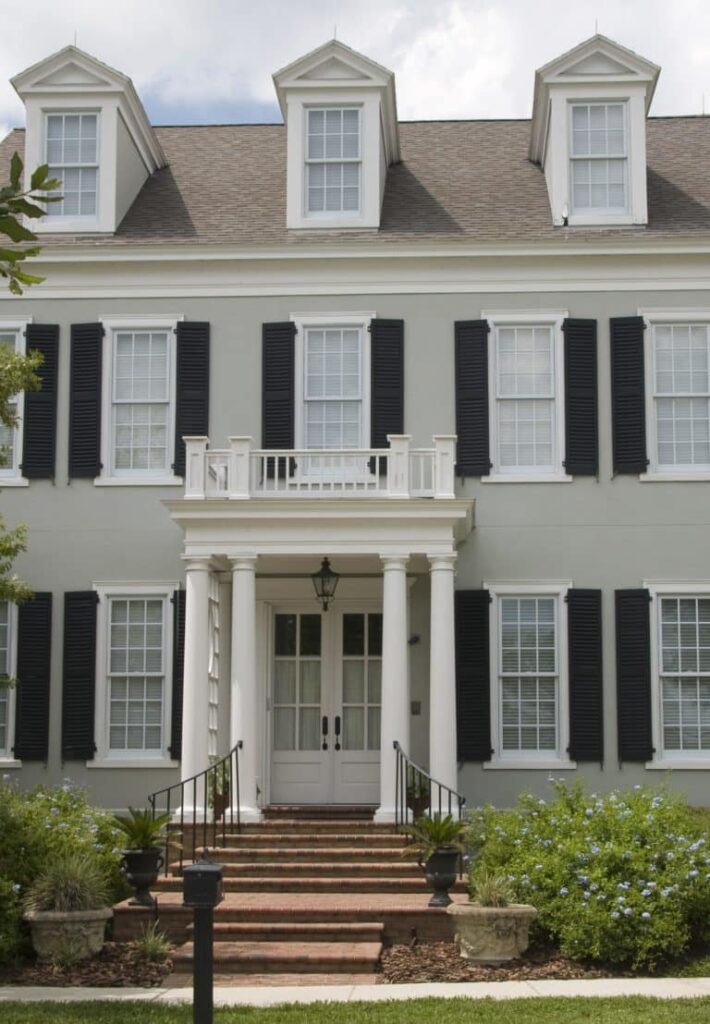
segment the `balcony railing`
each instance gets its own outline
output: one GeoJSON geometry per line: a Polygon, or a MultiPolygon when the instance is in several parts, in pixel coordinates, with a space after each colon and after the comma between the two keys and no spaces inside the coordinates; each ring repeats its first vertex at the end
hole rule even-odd
{"type": "Polygon", "coordinates": [[[413,448],[407,435],[390,435],[388,449],[319,449],[267,450],[254,448],[250,437],[230,437],[228,449],[211,449],[207,437],[186,437],[186,468],[185,497],[191,499],[307,498],[454,498],[455,436],[434,436],[432,448],[413,448]]]}

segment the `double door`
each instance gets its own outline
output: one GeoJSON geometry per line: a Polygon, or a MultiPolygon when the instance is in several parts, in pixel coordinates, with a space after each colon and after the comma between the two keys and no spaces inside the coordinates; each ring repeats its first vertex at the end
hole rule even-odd
{"type": "Polygon", "coordinates": [[[273,803],[318,803],[379,804],[382,625],[382,612],[371,607],[333,607],[325,613],[295,608],[275,608],[271,644],[271,672],[270,719],[271,765],[270,798],[273,803]]]}

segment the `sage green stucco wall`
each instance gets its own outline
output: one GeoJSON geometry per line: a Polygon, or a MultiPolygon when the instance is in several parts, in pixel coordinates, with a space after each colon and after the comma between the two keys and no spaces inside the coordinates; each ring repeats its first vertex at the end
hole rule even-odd
{"type": "MultiPolygon", "coordinates": [[[[612,479],[608,317],[636,314],[638,306],[710,307],[710,290],[706,293],[557,293],[514,295],[397,295],[379,296],[122,300],[42,300],[28,297],[11,304],[11,314],[31,313],[37,321],[61,323],[57,483],[36,482],[26,489],[3,489],[0,504],[10,525],[24,520],[30,527],[30,551],[17,561],[17,569],[36,589],[54,592],[50,766],[27,765],[21,769],[23,784],[69,776],[89,785],[96,800],[114,807],[143,802],[147,792],[177,777],[175,771],[93,770],[76,763],[60,765],[62,593],[87,588],[96,580],[169,580],[181,578],[181,538],[160,501],[181,496],[181,488],[123,487],[100,488],[85,480],[67,484],[69,325],[112,314],[184,314],[186,319],[209,320],[212,326],[210,433],[214,446],[223,446],[228,435],[260,434],[261,323],[287,319],[291,313],[372,310],[379,316],[405,319],[405,427],[416,445],[429,445],[433,433],[454,433],[453,321],[478,318],[484,309],[567,310],[569,315],[599,320],[599,390],[600,480],[582,478],[566,484],[481,484],[479,480],[465,480],[458,493],[476,499],[476,529],[460,549],[457,588],[478,587],[482,581],[570,579],[579,586],[603,589],[606,759],[603,773],[595,764],[580,769],[595,788],[659,780],[658,774],[630,764],[618,769],[616,743],[613,589],[639,586],[644,579],[710,580],[710,483],[641,483],[634,476],[612,479]]],[[[484,771],[477,765],[466,764],[459,781],[470,802],[510,803],[521,788],[546,789],[547,771],[484,771]]],[[[413,720],[413,754],[426,759],[428,583],[422,579],[412,588],[411,629],[423,638],[413,650],[413,698],[425,701],[421,718],[413,720]]],[[[698,803],[708,803],[709,773],[685,770],[674,774],[674,783],[698,803]]]]}

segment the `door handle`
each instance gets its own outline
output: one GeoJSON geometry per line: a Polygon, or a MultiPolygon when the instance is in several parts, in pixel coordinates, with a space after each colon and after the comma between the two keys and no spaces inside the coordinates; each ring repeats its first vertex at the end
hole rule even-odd
{"type": "Polygon", "coordinates": [[[327,735],[328,737],[328,717],[323,715],[322,720],[322,733],[323,737],[322,744],[322,750],[326,751],[328,748],[327,735]]]}
{"type": "Polygon", "coordinates": [[[341,748],[340,740],[341,726],[341,719],[339,715],[335,717],[335,742],[334,749],[338,752],[341,748]]]}

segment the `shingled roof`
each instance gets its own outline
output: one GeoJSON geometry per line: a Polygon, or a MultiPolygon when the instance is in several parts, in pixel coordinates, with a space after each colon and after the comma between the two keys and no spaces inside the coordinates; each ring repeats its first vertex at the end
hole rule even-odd
{"type": "MultiPolygon", "coordinates": [[[[600,239],[669,239],[686,236],[710,241],[710,117],[649,118],[647,128],[649,224],[645,227],[603,228],[554,228],[542,170],[528,160],[529,120],[401,122],[400,127],[402,162],[389,168],[380,231],[287,231],[286,226],[286,141],[284,125],[227,125],[159,127],[155,129],[169,165],[148,179],[114,236],[43,236],[42,244],[67,243],[71,238],[95,245],[207,244],[239,247],[314,246],[337,239],[352,245],[383,245],[406,242],[439,243],[505,243],[600,239]]],[[[17,128],[0,145],[0,175],[7,179],[11,153],[24,150],[24,131],[17,128]]]]}

